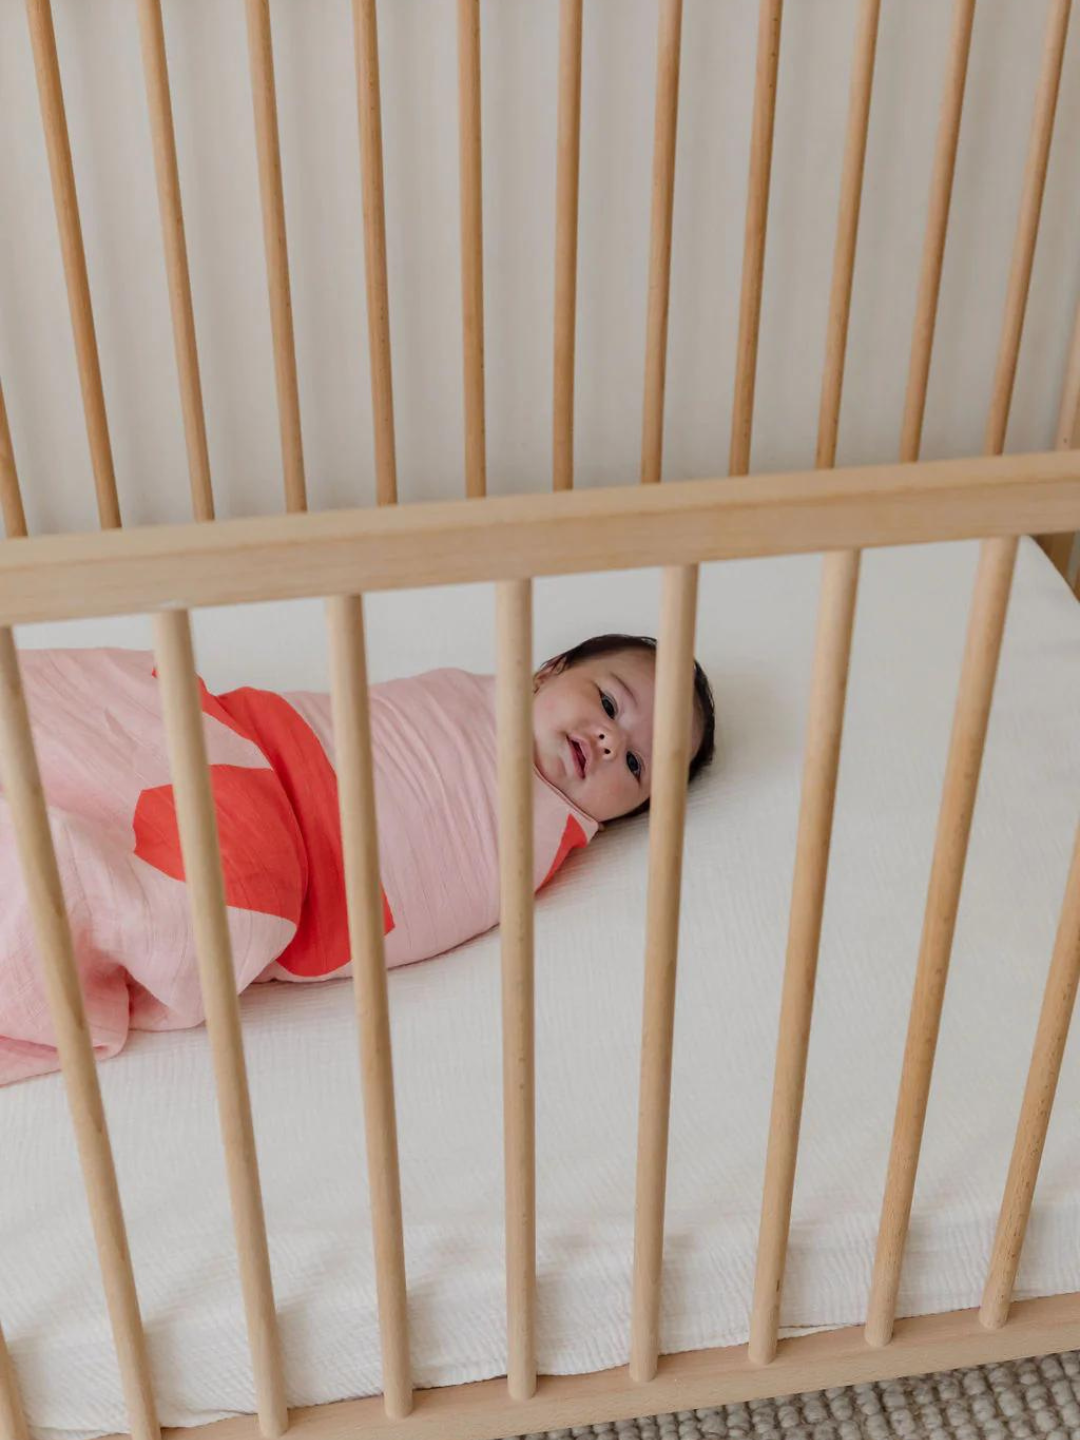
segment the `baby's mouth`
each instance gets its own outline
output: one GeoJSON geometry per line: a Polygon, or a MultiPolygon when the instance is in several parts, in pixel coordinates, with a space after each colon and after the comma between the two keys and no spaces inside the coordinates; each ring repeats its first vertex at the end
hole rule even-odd
{"type": "Polygon", "coordinates": [[[584,752],[580,744],[572,737],[567,736],[568,740],[579,779],[584,779],[586,772],[586,761],[584,752]]]}

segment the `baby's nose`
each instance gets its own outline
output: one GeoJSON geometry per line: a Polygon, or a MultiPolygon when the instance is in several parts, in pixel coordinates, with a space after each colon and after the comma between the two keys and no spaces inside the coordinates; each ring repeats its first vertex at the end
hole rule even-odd
{"type": "Polygon", "coordinates": [[[617,739],[612,731],[608,731],[598,733],[598,739],[600,746],[605,758],[609,758],[614,754],[617,747],[617,739]]]}

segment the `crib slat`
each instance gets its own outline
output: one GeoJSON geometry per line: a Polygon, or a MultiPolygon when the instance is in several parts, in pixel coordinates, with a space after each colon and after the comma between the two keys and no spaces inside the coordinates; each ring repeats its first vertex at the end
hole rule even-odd
{"type": "Polygon", "coordinates": [[[376,0],[354,0],[353,8],[363,200],[367,310],[371,377],[377,499],[380,504],[397,503],[397,481],[390,339],[381,112],[376,0]]]}
{"type": "Polygon", "coordinates": [[[819,416],[816,464],[824,469],[834,465],[835,460],[858,224],[862,188],[880,0],[861,0],[859,14],[840,204],[826,340],[826,358],[819,416]]]}
{"type": "Polygon", "coordinates": [[[656,1374],[659,1351],[659,1325],[678,935],[684,828],[693,705],[692,679],[698,576],[697,566],[667,567],[663,573],[657,666],[649,847],[644,996],[638,1133],[630,1373],[634,1382],[649,1382],[656,1374]]]}
{"type": "Polygon", "coordinates": [[[30,1440],[14,1368],[3,1334],[0,1328],[0,1440],[30,1440]]]}
{"type": "MultiPolygon", "coordinates": [[[[891,1339],[929,1090],[968,843],[1018,543],[1011,537],[984,541],[980,553],[940,807],[869,1300],[866,1336],[868,1344],[881,1347],[891,1339]]],[[[1042,200],[1069,13],[1069,0],[1052,0],[1028,152],[985,448],[988,454],[1001,454],[1003,449],[1042,200]]]]}
{"type": "Polygon", "coordinates": [[[38,766],[13,634],[9,628],[0,628],[0,782],[14,822],[17,842],[78,1151],[133,1440],[159,1440],[160,1433],[152,1390],[150,1367],[116,1175],[43,788],[38,766]]]}
{"type": "Polygon", "coordinates": [[[288,1427],[280,1348],[228,921],[214,798],[207,759],[201,703],[189,617],[185,610],[169,610],[154,616],[154,635],[184,871],[190,899],[202,996],[214,1068],[215,1083],[261,1431],[266,1436],[280,1436],[288,1427]]]}
{"type": "Polygon", "coordinates": [[[502,954],[503,1062],[508,1348],[508,1385],[512,1399],[529,1400],[536,1391],[535,1303],[536,1299],[534,982],[533,971],[533,845],[532,610],[531,581],[500,582],[497,586],[497,708],[499,807],[500,925],[502,954]]]}
{"type": "Polygon", "coordinates": [[[975,0],[955,0],[951,39],[934,159],[928,215],[924,241],[900,443],[901,461],[916,461],[919,454],[951,198],[968,65],[975,0]]]}
{"type": "Polygon", "coordinates": [[[2,512],[6,534],[9,539],[27,535],[26,522],[2,386],[0,384],[0,508],[2,512]]]}
{"type": "Polygon", "coordinates": [[[167,272],[194,515],[197,520],[213,520],[214,509],[187,255],[161,6],[161,0],[138,0],[137,6],[167,272]]]}
{"type": "MultiPolygon", "coordinates": [[[[1074,327],[1063,385],[1055,442],[1059,449],[1070,449],[1080,447],[1080,305],[1078,305],[1074,322],[1074,327]]],[[[1067,533],[1039,536],[1039,542],[1051,561],[1066,580],[1076,532],[1067,533]]],[[[1080,586],[1080,573],[1076,580],[1080,586]]]]}
{"type": "Polygon", "coordinates": [[[26,0],[47,151],[64,268],[101,529],[119,527],[121,522],[90,293],[50,0],[26,0]]]}
{"type": "Polygon", "coordinates": [[[582,38],[582,0],[560,0],[559,83],[557,134],[556,238],[553,440],[553,489],[560,490],[573,488],[573,447],[575,342],[582,38]]]}
{"type": "Polygon", "coordinates": [[[660,0],[656,87],[649,276],[641,469],[642,483],[658,483],[661,477],[675,165],[676,135],[682,14],[682,0],[660,0]]]}
{"type": "Polygon", "coordinates": [[[382,1354],[384,1405],[390,1418],[405,1418],[412,1408],[407,1300],[395,1104],[385,958],[363,608],[360,596],[343,596],[328,600],[333,728],[335,741],[349,927],[360,1050],[361,1076],[382,1354]]]}
{"type": "Polygon", "coordinates": [[[824,562],[804,760],[798,832],[765,1171],[748,1354],[753,1363],[766,1366],[775,1358],[793,1195],[813,1003],[828,867],[860,563],[859,551],[831,553],[824,562]]]}
{"type": "Polygon", "coordinates": [[[989,1329],[1000,1329],[1008,1318],[1019,1263],[1080,978],[1080,831],[1078,827],[1065,895],[1049,971],[980,1313],[980,1322],[989,1329]]]}
{"type": "MultiPolygon", "coordinates": [[[[761,1216],[748,1356],[757,1364],[770,1364],[776,1351],[818,957],[860,565],[858,551],[833,552],[825,556],[804,764],[801,802],[761,1216]]],[[[858,17],[836,236],[816,465],[831,468],[835,458],[879,15],[879,0],[862,0],[858,17]]]]}
{"type": "Polygon", "coordinates": [[[1051,0],[1033,124],[1025,170],[1018,231],[1008,282],[1004,320],[984,445],[987,454],[1001,454],[1004,450],[1007,422],[1014,385],[1052,137],[1071,4],[1071,0],[1051,0]]]}
{"type": "Polygon", "coordinates": [[[480,0],[458,0],[459,128],[461,210],[462,299],[464,366],[465,482],[467,498],[478,498],[486,494],[486,453],[485,424],[481,116],[480,0]]]}
{"type": "Polygon", "coordinates": [[[1064,450],[1080,447],[1080,306],[1078,304],[1063,388],[1055,440],[1056,445],[1064,450]]]}
{"type": "Polygon", "coordinates": [[[760,0],[755,83],[735,380],[728,469],[732,475],[744,475],[749,469],[767,221],[783,0],[760,0]]]}
{"type": "Polygon", "coordinates": [[[291,512],[305,510],[307,505],[284,204],[270,16],[268,0],[245,0],[261,201],[285,487],[286,509],[291,512]]]}
{"type": "Polygon", "coordinates": [[[1016,551],[1016,540],[984,542],[980,556],[945,777],[904,1056],[869,1303],[866,1336],[870,1345],[881,1346],[891,1340],[901,1270],[965,860],[1016,551]]]}

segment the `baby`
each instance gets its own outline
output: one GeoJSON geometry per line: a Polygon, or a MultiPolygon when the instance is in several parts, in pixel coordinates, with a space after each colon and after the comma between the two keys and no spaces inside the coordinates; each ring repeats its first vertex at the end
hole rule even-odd
{"type": "MultiPolygon", "coordinates": [[[[132,1028],[159,1030],[198,1025],[204,1013],[155,662],[148,652],[113,650],[23,651],[22,671],[91,1036],[99,1056],[116,1054],[132,1028]]],[[[326,693],[278,693],[248,688],[214,695],[200,687],[237,991],[259,981],[309,982],[346,975],[351,970],[331,708],[326,693]]],[[[499,923],[497,742],[493,678],[447,668],[369,687],[385,956],[388,967],[441,955],[499,923]]],[[[547,662],[534,677],[534,885],[537,890],[606,823],[646,809],[651,789],[655,643],[645,637],[597,636],[547,662]]],[[[0,1084],[58,1067],[30,908],[18,860],[13,822],[0,793],[0,1084]]],[[[714,743],[714,704],[705,674],[695,665],[690,777],[710,761],[714,743]]]]}
{"type": "MultiPolygon", "coordinates": [[[[547,662],[536,675],[533,720],[535,766],[544,779],[597,822],[605,823],[643,811],[648,805],[652,783],[652,747],[656,644],[652,638],[604,634],[587,640],[547,662]]],[[[711,688],[703,670],[695,662],[690,779],[711,761],[714,752],[715,714],[711,688]]]]}

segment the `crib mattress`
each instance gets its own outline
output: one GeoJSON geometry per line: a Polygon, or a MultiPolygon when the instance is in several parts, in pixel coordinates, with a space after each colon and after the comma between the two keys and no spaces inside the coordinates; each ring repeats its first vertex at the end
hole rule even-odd
{"type": "MultiPolygon", "coordinates": [[[[714,769],[691,790],[687,820],[662,1319],[662,1344],[669,1352],[746,1340],[794,845],[819,560],[801,558],[706,567],[701,574],[698,651],[716,686],[720,744],[714,769]]],[[[976,546],[954,545],[872,553],[864,561],[782,1320],[787,1331],[857,1323],[863,1316],[976,546]]],[[[900,1313],[924,1313],[978,1304],[1080,805],[1080,609],[1032,542],[1022,543],[973,834],[900,1298],[900,1313]]],[[[537,904],[538,1352],[541,1370],[568,1374],[627,1361],[647,850],[646,823],[617,825],[569,864],[537,904]]],[[[390,977],[414,1375],[420,1386],[479,1380],[505,1371],[498,943],[494,935],[390,977]]],[[[348,983],[254,987],[241,1005],[290,1405],[315,1404],[378,1391],[380,1370],[352,993],[348,983]]],[[[163,1423],[188,1426],[254,1407],[206,1036],[203,1031],[137,1036],[100,1070],[163,1423]]],[[[89,1435],[124,1429],[125,1417],[61,1081],[54,1075],[0,1090],[0,1310],[34,1430],[89,1435]]],[[[324,687],[326,669],[320,605],[298,604],[205,613],[196,628],[200,668],[211,687],[324,687]]],[[[465,588],[369,599],[370,663],[375,679],[448,663],[489,670],[493,655],[491,590],[465,588]]],[[[1080,1290],[1080,1043],[1068,1048],[1018,1284],[1022,1296],[1080,1290]]],[[[600,630],[655,631],[659,583],[653,573],[547,581],[536,585],[536,660],[600,630]]],[[[149,644],[146,621],[120,620],[26,630],[24,644],[149,644]]]]}

